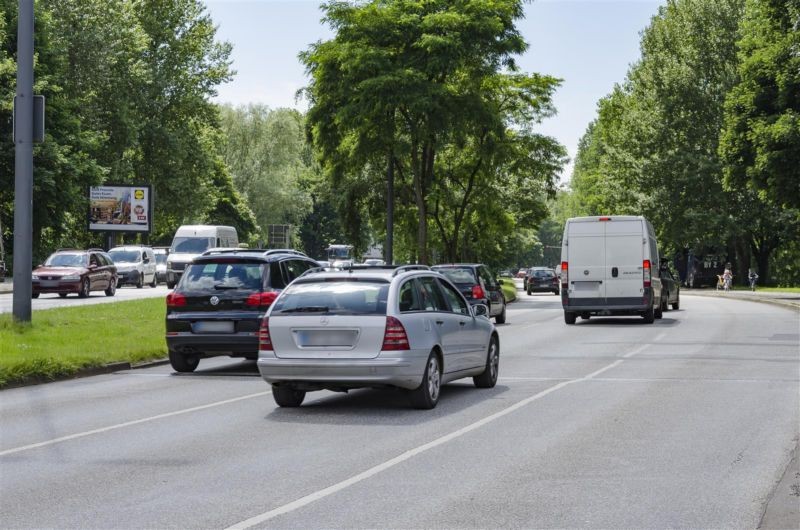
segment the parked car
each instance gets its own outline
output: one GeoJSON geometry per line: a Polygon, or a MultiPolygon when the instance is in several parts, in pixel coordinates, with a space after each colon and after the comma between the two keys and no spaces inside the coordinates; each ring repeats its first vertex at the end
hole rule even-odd
{"type": "Polygon", "coordinates": [[[177,372],[191,372],[195,370],[201,358],[224,355],[256,359],[258,351],[258,331],[260,322],[269,307],[284,287],[308,270],[317,266],[316,262],[304,256],[293,254],[269,254],[247,250],[240,250],[197,257],[187,267],[174,291],[167,296],[166,339],[171,365],[177,372]]]}
{"type": "Polygon", "coordinates": [[[649,324],[662,317],[660,263],[654,229],[646,218],[639,216],[593,216],[567,219],[562,241],[561,297],[565,323],[574,324],[578,315],[586,320],[594,315],[639,315],[649,324]]]}
{"type": "Polygon", "coordinates": [[[219,247],[237,248],[239,244],[237,232],[232,226],[205,225],[182,225],[176,232],[171,245],[167,262],[167,277],[166,282],[169,289],[174,288],[181,276],[186,266],[195,258],[210,248],[219,247]]]}
{"type": "Polygon", "coordinates": [[[117,268],[118,286],[129,284],[141,288],[146,284],[153,288],[157,286],[157,269],[156,258],[153,250],[150,246],[132,245],[125,245],[112,248],[108,252],[109,257],[110,256],[117,268]]]}
{"type": "Polygon", "coordinates": [[[524,289],[528,296],[535,292],[551,292],[559,296],[559,279],[554,269],[543,267],[534,267],[529,270],[528,274],[524,280],[524,289]]]}
{"type": "Polygon", "coordinates": [[[167,260],[169,253],[169,247],[152,247],[155,255],[156,263],[157,283],[166,283],[167,275],[167,270],[166,266],[167,260]]]}
{"type": "Polygon", "coordinates": [[[449,264],[432,266],[432,269],[446,276],[473,305],[480,304],[486,305],[489,311],[489,316],[495,318],[495,323],[502,324],[506,322],[506,301],[500,285],[494,276],[484,264],[449,264]]]}
{"type": "Polygon", "coordinates": [[[296,407],[301,405],[307,392],[324,389],[342,391],[363,387],[397,387],[406,391],[414,408],[429,409],[435,407],[440,397],[441,384],[471,376],[476,387],[491,388],[496,384],[499,367],[499,339],[484,304],[471,305],[454,285],[443,276],[422,266],[403,266],[395,269],[371,267],[344,271],[311,273],[298,279],[284,290],[269,311],[260,328],[258,368],[263,378],[271,384],[274,400],[280,407],[296,407]]]}
{"type": "Polygon", "coordinates": [[[74,249],[61,249],[49,256],[45,263],[35,268],[32,274],[32,298],[38,298],[41,293],[56,293],[63,298],[72,292],[83,298],[89,297],[91,291],[104,291],[107,296],[115,296],[117,284],[117,269],[110,257],[101,249],[78,250],[74,249]]]}
{"type": "Polygon", "coordinates": [[[680,306],[680,282],[672,273],[667,262],[662,262],[660,271],[660,275],[662,287],[662,311],[668,311],[670,304],[673,310],[678,310],[680,306]]]}

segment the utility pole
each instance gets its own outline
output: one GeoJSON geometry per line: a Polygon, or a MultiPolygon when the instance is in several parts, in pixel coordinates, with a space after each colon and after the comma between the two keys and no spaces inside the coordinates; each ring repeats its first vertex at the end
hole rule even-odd
{"type": "Polygon", "coordinates": [[[13,317],[18,322],[31,322],[32,266],[32,218],[34,115],[33,74],[34,44],[34,0],[19,0],[18,5],[17,74],[17,86],[15,102],[14,136],[15,150],[15,192],[13,278],[13,317]]]}

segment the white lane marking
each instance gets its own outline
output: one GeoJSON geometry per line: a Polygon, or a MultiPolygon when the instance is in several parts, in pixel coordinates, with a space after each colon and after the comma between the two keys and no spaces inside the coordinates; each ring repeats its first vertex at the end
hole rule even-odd
{"type": "Polygon", "coordinates": [[[0,452],[0,456],[3,456],[37,448],[51,445],[75,439],[119,429],[156,420],[203,410],[244,400],[271,394],[271,391],[265,391],[211,403],[204,405],[189,408],[139,419],[82,432],[27,445],[5,450],[0,452]]]}
{"type": "MultiPolygon", "coordinates": [[[[408,450],[397,456],[340,482],[307,495],[287,504],[283,505],[230,526],[227,530],[239,530],[249,528],[306,506],[347,488],[410,459],[422,453],[451,441],[509,414],[568,385],[593,379],[594,377],[623,363],[625,359],[618,359],[612,363],[583,377],[564,381],[518,402],[506,408],[462,428],[415,448],[408,450]]],[[[645,348],[637,348],[632,355],[645,348]]]]}

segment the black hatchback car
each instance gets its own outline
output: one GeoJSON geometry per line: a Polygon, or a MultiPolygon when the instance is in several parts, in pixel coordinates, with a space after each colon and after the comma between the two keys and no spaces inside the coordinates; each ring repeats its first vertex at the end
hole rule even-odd
{"type": "Polygon", "coordinates": [[[480,264],[449,264],[445,265],[436,265],[431,268],[447,277],[462,293],[471,305],[484,304],[489,308],[489,316],[495,318],[496,323],[503,324],[506,320],[506,302],[500,285],[496,279],[491,273],[486,265],[480,264]]]}
{"type": "Polygon", "coordinates": [[[233,250],[195,258],[187,267],[174,291],[167,296],[166,338],[171,366],[178,372],[190,372],[195,370],[201,358],[224,355],[256,359],[258,354],[258,334],[260,323],[268,309],[283,288],[309,269],[319,267],[316,262],[302,255],[268,253],[249,250],[233,250]]]}

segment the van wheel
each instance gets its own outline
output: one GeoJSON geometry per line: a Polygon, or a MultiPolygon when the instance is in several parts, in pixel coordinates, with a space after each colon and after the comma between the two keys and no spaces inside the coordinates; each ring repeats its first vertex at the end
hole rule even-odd
{"type": "Polygon", "coordinates": [[[137,289],[139,289],[143,288],[144,284],[144,274],[142,273],[138,275],[138,277],[137,281],[135,285],[137,289]]]}
{"type": "Polygon", "coordinates": [[[429,356],[420,386],[415,389],[408,392],[410,401],[413,407],[417,409],[433,409],[438,402],[441,388],[441,370],[437,354],[434,350],[429,356]]]}
{"type": "Polygon", "coordinates": [[[651,306],[648,310],[644,312],[643,316],[645,323],[650,324],[654,323],[655,317],[655,311],[653,306],[651,304],[651,306]]]}
{"type": "Polygon", "coordinates": [[[154,288],[156,288],[158,284],[157,279],[157,275],[158,274],[154,273],[152,282],[149,285],[149,287],[154,288]]]}
{"type": "Polygon", "coordinates": [[[273,397],[276,403],[279,407],[288,407],[292,408],[301,406],[307,392],[297,389],[290,385],[272,385],[272,391],[273,397]]]}
{"type": "Polygon", "coordinates": [[[679,298],[678,298],[675,303],[672,304],[672,309],[675,310],[679,310],[679,306],[680,306],[679,302],[679,298]]]}
{"type": "Polygon", "coordinates": [[[199,356],[195,355],[185,355],[170,349],[169,356],[170,364],[175,371],[183,373],[192,372],[196,369],[199,363],[199,356]]]}
{"type": "Polygon", "coordinates": [[[591,317],[589,313],[588,312],[586,313],[582,313],[580,316],[581,319],[584,320],[589,320],[591,317]]]}
{"type": "Polygon", "coordinates": [[[565,311],[564,314],[564,319],[566,324],[571,325],[575,324],[577,318],[577,314],[572,312],[569,312],[565,311]]]}

